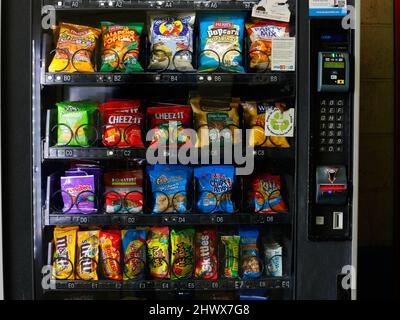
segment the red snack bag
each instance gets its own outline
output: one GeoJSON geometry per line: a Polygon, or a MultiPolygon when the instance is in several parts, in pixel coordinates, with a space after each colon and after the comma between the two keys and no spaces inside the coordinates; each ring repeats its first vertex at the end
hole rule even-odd
{"type": "Polygon", "coordinates": [[[260,174],[255,176],[252,182],[253,186],[253,198],[255,210],[256,213],[269,214],[283,213],[287,213],[287,209],[281,193],[281,180],[280,176],[276,176],[271,174],[260,174]]]}
{"type": "Polygon", "coordinates": [[[151,146],[155,147],[160,145],[167,146],[172,146],[179,147],[186,144],[191,140],[186,129],[191,127],[192,112],[191,107],[187,106],[160,103],[154,105],[148,109],[150,124],[151,129],[155,130],[153,139],[151,146]]]}
{"type": "Polygon", "coordinates": [[[216,244],[217,240],[216,231],[214,230],[204,229],[196,232],[195,241],[196,258],[196,262],[195,275],[196,279],[207,280],[218,280],[218,268],[217,255],[216,251],[217,249],[216,244]]]}
{"type": "Polygon", "coordinates": [[[100,231],[100,252],[101,262],[103,274],[106,279],[120,281],[122,280],[122,276],[120,263],[121,255],[121,235],[120,231],[100,231]]]}
{"type": "Polygon", "coordinates": [[[134,147],[143,148],[144,146],[142,136],[142,131],[141,129],[144,122],[144,116],[140,110],[141,103],[139,100],[129,101],[125,101],[111,100],[99,106],[102,117],[104,126],[103,143],[106,147],[134,147]]]}

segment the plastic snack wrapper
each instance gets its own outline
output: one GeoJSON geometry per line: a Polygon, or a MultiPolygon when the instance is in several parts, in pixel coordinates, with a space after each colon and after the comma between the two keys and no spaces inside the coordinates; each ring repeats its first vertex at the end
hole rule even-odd
{"type": "Polygon", "coordinates": [[[138,60],[140,53],[140,37],[144,27],[144,23],[137,23],[117,24],[110,22],[101,22],[103,41],[103,47],[101,72],[122,71],[120,72],[129,73],[142,72],[144,71],[138,60]]]}
{"type": "Polygon", "coordinates": [[[96,230],[90,231],[81,231],[77,233],[78,242],[77,244],[78,250],[78,254],[76,266],[76,273],[77,279],[88,281],[97,281],[98,277],[97,270],[99,258],[99,237],[100,231],[96,230]]]}
{"type": "Polygon", "coordinates": [[[54,231],[54,241],[55,247],[53,261],[53,270],[52,275],[53,279],[64,280],[75,280],[75,275],[74,271],[75,265],[76,246],[77,236],[77,232],[79,228],[75,227],[71,227],[69,228],[56,228],[54,231]]]}
{"type": "Polygon", "coordinates": [[[241,263],[242,277],[244,280],[251,279],[255,279],[261,277],[262,271],[260,260],[260,253],[258,247],[259,231],[255,229],[244,229],[239,231],[241,241],[240,244],[241,263]]]}
{"type": "Polygon", "coordinates": [[[122,244],[124,259],[124,272],[123,279],[124,281],[135,280],[144,278],[146,267],[146,247],[147,231],[142,229],[136,229],[134,230],[122,230],[122,244]]]}
{"type": "Polygon", "coordinates": [[[108,231],[100,231],[100,256],[102,268],[103,275],[106,279],[118,281],[122,281],[121,262],[121,232],[116,230],[112,230],[108,231]]]}
{"type": "Polygon", "coordinates": [[[153,214],[176,213],[182,214],[188,212],[188,184],[193,174],[193,170],[191,167],[180,165],[156,165],[154,166],[148,166],[147,173],[149,174],[152,188],[152,191],[155,202],[153,209],[153,214]]]}
{"type": "Polygon", "coordinates": [[[184,280],[192,277],[193,276],[195,264],[194,259],[194,242],[195,230],[191,228],[190,229],[178,230],[172,230],[171,233],[171,279],[176,281],[177,280],[184,280]]]}
{"type": "Polygon", "coordinates": [[[244,113],[244,119],[246,124],[246,128],[251,129],[251,134],[249,142],[251,146],[257,147],[278,148],[289,148],[291,147],[286,137],[280,137],[266,136],[265,132],[266,120],[266,113],[268,109],[273,109],[277,108],[284,112],[287,108],[287,104],[280,102],[262,102],[251,101],[247,102],[243,102],[242,105],[244,113]]]}
{"type": "Polygon", "coordinates": [[[215,230],[206,229],[196,231],[195,240],[196,266],[195,271],[195,275],[196,279],[209,280],[217,280],[218,278],[217,242],[217,235],[215,230]]]}
{"type": "Polygon", "coordinates": [[[92,62],[93,55],[97,41],[101,33],[99,29],[90,27],[66,23],[61,23],[59,27],[57,45],[54,58],[49,67],[49,72],[62,72],[66,73],[83,72],[96,72],[95,67],[92,62]]]}
{"type": "Polygon", "coordinates": [[[253,179],[253,184],[252,188],[254,192],[254,197],[252,201],[254,202],[255,210],[256,213],[270,214],[281,213],[287,213],[287,209],[284,201],[281,194],[281,180],[280,176],[273,175],[269,174],[257,174],[253,179]]]}
{"type": "Polygon", "coordinates": [[[243,73],[245,71],[242,65],[243,45],[243,39],[245,31],[244,23],[245,17],[245,13],[239,12],[223,12],[219,13],[211,13],[203,14],[199,17],[200,21],[200,38],[199,61],[199,72],[209,72],[216,71],[219,67],[225,72],[243,73]]]}
{"type": "Polygon", "coordinates": [[[155,227],[150,229],[148,238],[147,243],[148,249],[149,271],[151,278],[156,279],[170,279],[170,256],[169,252],[170,236],[170,232],[168,227],[155,227]]]}
{"type": "Polygon", "coordinates": [[[149,33],[152,53],[149,68],[151,70],[167,70],[194,71],[192,64],[193,54],[193,31],[195,20],[195,14],[182,12],[176,13],[157,13],[149,14],[149,24],[150,28],[149,33]]]}
{"type": "Polygon", "coordinates": [[[221,236],[221,242],[224,248],[224,257],[225,261],[224,266],[224,277],[230,279],[235,279],[239,277],[239,265],[240,259],[239,252],[240,240],[240,236],[221,236]]]}
{"type": "Polygon", "coordinates": [[[197,209],[202,213],[214,213],[219,212],[230,213],[234,213],[235,209],[232,200],[232,191],[234,182],[235,170],[234,166],[204,166],[195,168],[194,175],[198,182],[198,196],[197,209]]]}
{"type": "Polygon", "coordinates": [[[73,176],[61,177],[61,185],[62,195],[64,206],[63,213],[68,214],[76,214],[80,213],[85,214],[91,214],[97,212],[96,205],[96,185],[95,178],[92,174],[91,176],[87,175],[88,176],[73,176]]]}

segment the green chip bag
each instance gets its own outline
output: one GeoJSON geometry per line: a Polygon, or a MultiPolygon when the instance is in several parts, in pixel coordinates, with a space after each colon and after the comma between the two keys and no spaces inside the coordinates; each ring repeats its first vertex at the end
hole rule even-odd
{"type": "Polygon", "coordinates": [[[82,101],[74,102],[67,101],[63,102],[57,103],[58,111],[58,146],[81,147],[88,147],[96,139],[92,138],[96,135],[95,126],[95,115],[98,106],[97,103],[88,101],[82,101]]]}
{"type": "Polygon", "coordinates": [[[171,263],[172,269],[171,280],[184,280],[189,278],[193,275],[194,269],[194,242],[195,230],[191,228],[190,229],[180,230],[179,231],[175,230],[171,230],[171,263]]]}
{"type": "Polygon", "coordinates": [[[128,73],[143,72],[143,69],[138,61],[140,53],[140,37],[144,27],[144,23],[115,24],[110,22],[102,22],[103,46],[101,72],[105,72],[118,71],[128,73]]]}

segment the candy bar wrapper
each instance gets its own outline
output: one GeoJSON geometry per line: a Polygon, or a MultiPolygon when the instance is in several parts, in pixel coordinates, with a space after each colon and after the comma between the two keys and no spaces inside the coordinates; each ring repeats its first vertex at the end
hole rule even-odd
{"type": "Polygon", "coordinates": [[[124,272],[123,279],[124,281],[135,280],[143,278],[145,273],[146,267],[146,242],[147,234],[146,230],[136,229],[138,230],[122,230],[122,243],[124,258],[124,272]]]}
{"type": "Polygon", "coordinates": [[[84,231],[78,232],[78,258],[76,266],[76,274],[78,279],[89,281],[97,281],[98,277],[97,270],[99,258],[99,237],[100,231],[96,230],[90,231],[84,231]]]}
{"type": "Polygon", "coordinates": [[[75,226],[70,228],[56,228],[54,231],[54,237],[55,249],[54,253],[53,274],[53,279],[64,280],[74,280],[75,278],[74,272],[76,248],[77,229],[75,226]]]}
{"type": "Polygon", "coordinates": [[[156,279],[170,279],[170,265],[169,250],[170,232],[168,227],[155,227],[150,229],[147,243],[148,247],[149,270],[151,278],[156,279]]]}
{"type": "Polygon", "coordinates": [[[122,280],[121,267],[121,232],[116,230],[114,231],[100,231],[100,251],[102,270],[104,277],[110,280],[114,280],[118,281],[122,280]]]}
{"type": "Polygon", "coordinates": [[[215,230],[204,229],[196,232],[196,259],[197,259],[196,263],[195,276],[197,279],[208,280],[218,280],[218,273],[217,248],[217,236],[215,230]]]}
{"type": "Polygon", "coordinates": [[[179,231],[175,230],[171,230],[171,264],[172,268],[171,277],[172,280],[184,280],[191,277],[193,275],[194,267],[194,240],[195,230],[191,228],[190,229],[180,230],[179,231]]]}
{"type": "Polygon", "coordinates": [[[224,278],[235,279],[239,277],[239,256],[240,236],[222,236],[221,241],[224,247],[225,252],[224,255],[225,260],[224,269],[224,278]]]}

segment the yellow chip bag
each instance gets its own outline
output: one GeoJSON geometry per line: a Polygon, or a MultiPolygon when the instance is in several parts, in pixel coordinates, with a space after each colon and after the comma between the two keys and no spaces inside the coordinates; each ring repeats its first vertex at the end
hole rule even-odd
{"type": "Polygon", "coordinates": [[[66,228],[59,228],[57,227],[54,231],[54,239],[55,247],[53,263],[53,278],[59,280],[75,280],[74,274],[75,256],[76,244],[76,240],[77,232],[78,228],[74,227],[66,228]]]}
{"type": "Polygon", "coordinates": [[[98,280],[97,268],[98,264],[99,256],[99,235],[100,231],[96,230],[86,231],[78,232],[78,257],[76,267],[76,275],[79,279],[88,281],[93,280],[98,280]]]}
{"type": "Polygon", "coordinates": [[[196,131],[197,129],[198,140],[196,146],[201,148],[206,147],[212,144],[218,143],[222,146],[226,143],[230,143],[235,144],[240,142],[240,134],[238,130],[240,128],[239,111],[239,99],[226,100],[208,99],[204,99],[200,97],[193,97],[190,101],[193,111],[195,126],[196,131]]]}
{"type": "Polygon", "coordinates": [[[286,104],[281,102],[257,102],[246,102],[242,103],[244,113],[244,117],[246,128],[251,129],[250,146],[256,147],[279,148],[290,148],[290,145],[286,137],[267,137],[265,133],[266,117],[266,113],[267,109],[272,108],[277,108],[283,111],[287,110],[286,104]]]}
{"type": "Polygon", "coordinates": [[[92,62],[93,53],[96,47],[96,43],[101,33],[100,29],[72,24],[65,23],[61,23],[59,27],[59,32],[55,55],[51,64],[49,67],[49,72],[63,72],[67,73],[82,72],[95,72],[95,67],[92,62]]]}

